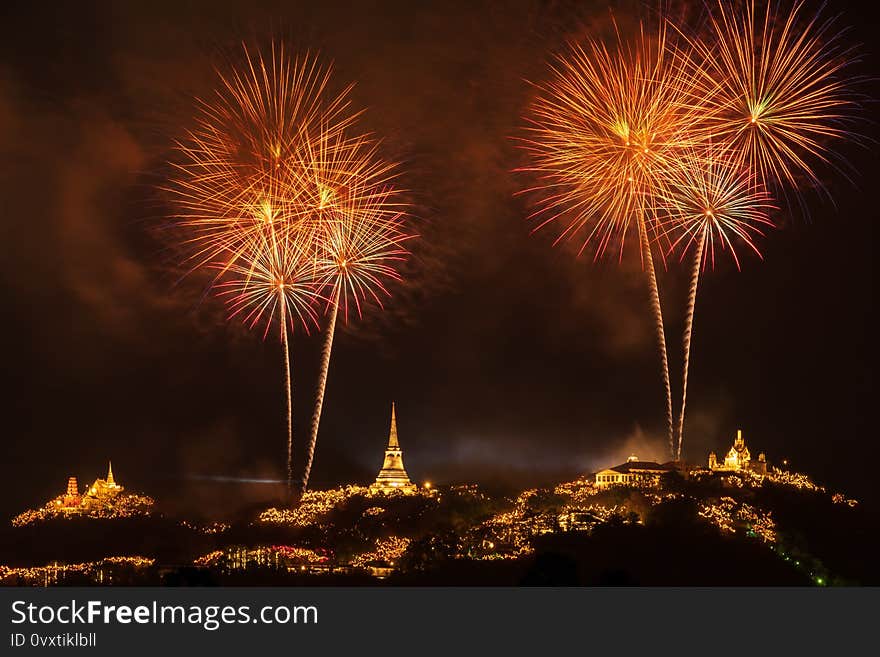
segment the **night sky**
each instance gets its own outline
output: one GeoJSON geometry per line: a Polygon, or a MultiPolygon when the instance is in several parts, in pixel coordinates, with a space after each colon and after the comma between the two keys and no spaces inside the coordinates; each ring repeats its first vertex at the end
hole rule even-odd
{"type": "MultiPolygon", "coordinates": [[[[7,516],[62,492],[69,474],[88,481],[104,473],[108,457],[120,482],[172,504],[213,509],[270,499],[280,488],[264,484],[207,483],[199,477],[280,478],[285,466],[284,404],[279,340],[225,321],[223,303],[204,295],[203,279],[180,280],[160,227],[168,207],[159,193],[172,143],[193,120],[193,97],[209,94],[215,69],[245,43],[267,45],[274,38],[333,63],[336,83],[356,82],[353,101],[367,109],[362,124],[384,138],[383,154],[401,161],[418,239],[404,285],[396,286],[384,312],[372,310],[337,334],[313,476],[315,486],[372,480],[381,463],[392,399],[396,403],[406,466],[416,481],[534,484],[617,464],[633,449],[644,459],[664,459],[664,401],[644,279],[635,248],[620,262],[575,258],[570,248],[551,246],[553,232],[529,235],[529,199],[514,194],[530,181],[511,171],[524,162],[515,143],[536,82],[547,77],[547,61],[570,38],[609,29],[607,2],[481,2],[239,3],[177,1],[165,3],[4,3],[0,13],[0,287],[4,388],[0,511],[7,516]]],[[[788,457],[797,469],[856,496],[873,497],[878,438],[874,390],[873,253],[878,215],[876,143],[838,143],[852,181],[831,169],[819,169],[835,203],[807,192],[808,218],[789,212],[763,243],[764,259],[745,257],[742,273],[726,262],[704,277],[696,311],[684,458],[703,463],[710,448],[723,454],[740,427],[754,455],[764,450],[772,464],[788,457]]],[[[310,415],[321,335],[294,336],[294,447],[302,446],[310,415]]],[[[825,10],[853,28],[845,40],[863,44],[854,75],[877,76],[876,17],[851,3],[831,2],[825,10]]],[[[686,274],[675,262],[660,275],[675,388],[679,380],[686,274]]],[[[642,5],[634,1],[613,6],[622,30],[631,29],[642,5]]],[[[865,103],[860,131],[876,140],[876,105],[865,103]]],[[[880,98],[877,83],[858,87],[867,97],[880,98]]]]}

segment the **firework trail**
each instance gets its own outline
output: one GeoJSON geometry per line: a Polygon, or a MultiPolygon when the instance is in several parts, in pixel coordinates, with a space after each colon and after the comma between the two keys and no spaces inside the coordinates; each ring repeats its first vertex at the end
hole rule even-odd
{"type": "Polygon", "coordinates": [[[662,373],[666,399],[666,411],[667,431],[670,451],[674,456],[672,390],[671,385],[664,323],[658,285],[649,238],[645,221],[639,220],[638,227],[643,261],[649,282],[650,304],[655,327],[658,347],[660,353],[662,373]]]}
{"type": "Polygon", "coordinates": [[[287,488],[288,496],[292,496],[293,466],[293,447],[292,384],[290,358],[290,352],[286,322],[286,315],[285,304],[280,303],[280,324],[281,340],[284,364],[284,379],[286,398],[287,442],[287,465],[286,469],[287,479],[287,488]]]}
{"type": "Polygon", "coordinates": [[[397,267],[407,256],[404,242],[415,236],[406,232],[403,222],[402,205],[396,199],[397,191],[388,185],[377,186],[368,178],[360,178],[342,195],[334,195],[334,201],[325,214],[320,229],[321,244],[317,264],[323,287],[329,290],[329,316],[309,440],[301,485],[302,493],[307,490],[318,435],[335,330],[340,306],[347,323],[351,304],[360,318],[364,299],[370,299],[381,308],[383,296],[390,296],[383,280],[401,280],[397,267]]]}
{"type": "Polygon", "coordinates": [[[702,271],[707,264],[714,268],[717,248],[729,252],[738,270],[741,264],[736,251],[737,245],[744,245],[760,257],[755,239],[763,235],[763,230],[774,225],[768,215],[775,209],[765,188],[754,180],[754,174],[739,165],[737,154],[727,146],[709,147],[686,152],[672,173],[677,178],[658,198],[659,212],[664,214],[665,233],[672,236],[670,252],[680,247],[682,261],[689,249],[694,248],[694,260],[689,291],[683,342],[684,355],[681,405],[678,418],[676,460],[681,460],[692,334],[699,279],[702,271]]]}
{"type": "Polygon", "coordinates": [[[306,458],[300,490],[304,493],[307,489],[308,483],[312,466],[322,412],[334,336],[339,306],[338,300],[334,300],[331,304],[331,308],[326,329],[325,341],[323,347],[315,405],[311,420],[311,429],[308,443],[306,449],[306,458]]]}
{"type": "Polygon", "coordinates": [[[693,268],[691,276],[691,281],[689,289],[683,337],[683,358],[681,403],[678,421],[676,459],[680,461],[683,441],[684,422],[687,398],[687,391],[691,345],[691,340],[693,329],[693,323],[698,285],[703,261],[703,250],[705,246],[706,236],[705,232],[700,231],[695,247],[693,268]]]}
{"type": "Polygon", "coordinates": [[[293,458],[292,384],[289,337],[295,318],[307,331],[310,324],[317,327],[317,318],[314,308],[315,303],[322,299],[316,279],[309,238],[298,234],[299,242],[291,232],[280,234],[271,228],[252,238],[242,250],[242,256],[234,264],[218,263],[214,267],[225,269],[226,279],[215,286],[220,296],[225,298],[230,312],[229,319],[240,316],[251,329],[261,323],[265,323],[264,338],[267,336],[277,311],[283,359],[286,404],[288,488],[292,488],[293,458]]]}
{"type": "Polygon", "coordinates": [[[685,52],[670,47],[664,26],[653,37],[641,30],[634,43],[623,43],[618,35],[617,49],[611,51],[601,42],[589,40],[585,46],[575,45],[552,66],[553,80],[541,86],[528,121],[529,137],[521,142],[534,163],[519,170],[536,173],[541,182],[527,191],[539,195],[538,208],[529,218],[541,218],[534,231],[560,221],[564,224],[555,243],[583,234],[579,255],[593,242],[596,260],[613,247],[621,259],[629,230],[634,227],[650,291],[650,302],[660,354],[666,404],[667,435],[670,452],[674,458],[673,408],[665,334],[658,282],[651,247],[658,230],[654,198],[668,186],[666,170],[675,164],[680,152],[701,137],[689,130],[697,119],[693,76],[685,52]]]}

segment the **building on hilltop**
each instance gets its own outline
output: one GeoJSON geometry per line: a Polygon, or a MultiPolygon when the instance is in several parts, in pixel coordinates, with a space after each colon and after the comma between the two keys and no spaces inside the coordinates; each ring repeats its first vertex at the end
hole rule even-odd
{"type": "Polygon", "coordinates": [[[738,428],[736,439],[724,459],[724,463],[718,463],[716,452],[710,452],[708,459],[708,466],[711,471],[718,472],[737,472],[746,471],[763,475],[767,474],[767,466],[765,454],[761,452],[756,461],[752,460],[750,452],[743,439],[742,430],[738,428]]]}
{"type": "Polygon", "coordinates": [[[61,500],[61,505],[65,508],[74,508],[79,506],[81,501],[78,488],[78,482],[76,476],[71,476],[68,480],[66,493],[61,500]]]}
{"type": "Polygon", "coordinates": [[[66,512],[73,513],[86,512],[106,505],[125,489],[115,481],[112,469],[112,463],[108,463],[108,474],[105,479],[98,478],[88,489],[81,494],[79,492],[77,479],[74,475],[68,479],[67,492],[63,497],[57,500],[57,504],[66,512]]]}
{"type": "Polygon", "coordinates": [[[631,455],[624,464],[601,470],[595,474],[595,485],[599,488],[606,488],[613,485],[648,486],[655,486],[659,485],[661,477],[674,469],[670,464],[660,464],[650,461],[640,461],[636,455],[631,455]]]}
{"type": "Polygon", "coordinates": [[[411,482],[404,467],[401,448],[399,444],[396,422],[396,413],[395,406],[392,402],[392,412],[388,444],[386,448],[383,464],[376,480],[370,487],[371,493],[381,493],[399,491],[406,493],[414,493],[418,487],[411,482]]]}
{"type": "Polygon", "coordinates": [[[115,482],[112,469],[112,462],[108,462],[108,471],[106,479],[97,478],[85,494],[88,497],[99,499],[105,499],[114,496],[123,490],[123,487],[115,482]]]}

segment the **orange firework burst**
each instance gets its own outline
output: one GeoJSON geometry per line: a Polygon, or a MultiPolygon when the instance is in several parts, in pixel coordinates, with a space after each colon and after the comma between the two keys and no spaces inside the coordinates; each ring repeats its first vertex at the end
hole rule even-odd
{"type": "Polygon", "coordinates": [[[675,179],[658,197],[663,234],[671,237],[669,251],[680,249],[682,259],[693,246],[702,267],[708,264],[715,267],[716,249],[728,250],[739,270],[740,262],[736,250],[737,243],[741,243],[760,256],[754,239],[763,235],[763,230],[774,225],[768,216],[775,208],[767,192],[751,171],[740,166],[733,148],[728,144],[714,146],[710,144],[706,148],[690,149],[683,153],[674,171],[675,179]]]}
{"type": "Polygon", "coordinates": [[[184,231],[183,245],[189,250],[187,261],[191,270],[207,266],[215,272],[214,285],[230,306],[230,315],[243,317],[251,327],[265,320],[264,337],[277,317],[283,351],[287,405],[287,481],[292,484],[292,393],[289,334],[297,322],[304,327],[317,322],[314,301],[321,296],[317,267],[321,211],[331,195],[353,180],[381,178],[385,169],[370,162],[374,151],[365,147],[366,137],[346,137],[358,114],[351,112],[346,90],[328,98],[329,69],[322,69],[312,57],[290,61],[282,46],[272,47],[270,58],[252,57],[245,47],[243,64],[220,77],[214,98],[199,103],[200,112],[195,128],[178,145],[179,161],[173,164],[175,172],[168,189],[180,211],[172,217],[175,226],[184,231]]]}
{"type": "Polygon", "coordinates": [[[654,37],[640,32],[634,44],[619,42],[613,51],[599,41],[589,40],[586,45],[572,44],[567,55],[559,58],[553,69],[553,81],[541,86],[528,121],[529,138],[522,141],[524,149],[533,157],[533,164],[521,170],[535,172],[541,180],[538,186],[527,191],[540,191],[539,207],[533,216],[541,219],[535,231],[560,220],[564,225],[556,242],[583,234],[581,252],[594,242],[597,258],[616,242],[621,252],[630,227],[653,219],[644,212],[652,205],[651,196],[664,185],[666,170],[682,148],[692,143],[691,125],[693,120],[692,97],[681,56],[669,49],[666,32],[661,28],[654,37]]]}
{"type": "Polygon", "coordinates": [[[769,1],[763,12],[756,9],[754,0],[736,3],[718,0],[709,15],[710,39],[689,38],[697,64],[692,70],[703,107],[702,129],[718,140],[724,140],[739,149],[741,162],[756,173],[756,180],[775,187],[785,185],[795,187],[804,178],[817,187],[823,186],[811,166],[810,159],[829,162],[828,140],[849,136],[846,127],[855,104],[841,72],[852,54],[840,45],[832,20],[820,21],[819,16],[805,17],[803,1],[796,2],[791,11],[784,14],[776,3],[769,1]]]}
{"type": "Polygon", "coordinates": [[[326,130],[320,130],[316,137],[308,143],[290,164],[289,169],[296,177],[298,196],[294,205],[296,224],[314,228],[313,237],[316,257],[320,256],[321,238],[327,228],[335,223],[342,212],[358,214],[363,206],[373,208],[375,215],[380,216],[390,213],[400,215],[390,185],[396,175],[397,165],[379,158],[377,142],[364,135],[352,138],[326,130]]]}
{"type": "MultiPolygon", "coordinates": [[[[200,113],[195,126],[178,145],[179,160],[173,163],[175,173],[167,189],[172,195],[180,212],[173,217],[177,226],[185,230],[191,269],[218,262],[234,263],[252,243],[251,238],[269,224],[278,225],[285,231],[298,216],[295,204],[303,191],[300,171],[294,166],[313,145],[316,139],[340,135],[352,125],[357,115],[351,111],[347,90],[325,99],[330,73],[309,56],[292,61],[285,55],[283,46],[273,46],[268,61],[259,55],[253,58],[245,47],[243,64],[226,74],[218,72],[219,84],[213,98],[199,101],[200,113]]],[[[341,139],[333,143],[340,146],[346,143],[341,139]]]]}
{"type": "Polygon", "coordinates": [[[585,46],[573,44],[567,56],[557,58],[552,81],[541,87],[529,121],[529,136],[522,145],[533,158],[533,165],[522,169],[536,173],[541,182],[531,190],[541,195],[534,216],[542,218],[535,231],[559,220],[564,224],[556,242],[583,234],[580,252],[593,242],[597,259],[615,242],[621,258],[629,230],[634,227],[649,282],[666,398],[667,431],[670,451],[673,451],[672,399],[661,304],[649,237],[658,228],[651,210],[655,205],[654,196],[665,188],[669,170],[684,147],[694,144],[690,128],[696,117],[686,56],[670,47],[663,26],[652,36],[640,31],[633,45],[618,40],[617,48],[611,51],[601,42],[589,40],[585,46]]]}
{"type": "Polygon", "coordinates": [[[350,303],[356,310],[359,317],[362,313],[362,301],[369,298],[382,307],[382,295],[389,296],[384,280],[401,280],[396,266],[408,255],[403,243],[414,236],[405,233],[398,204],[393,201],[394,190],[390,188],[377,189],[373,192],[365,192],[361,186],[355,186],[339,203],[334,205],[320,233],[321,244],[319,250],[318,271],[325,284],[330,290],[331,303],[342,307],[344,317],[348,320],[350,303]]]}
{"type": "Polygon", "coordinates": [[[841,46],[832,21],[806,17],[801,0],[786,14],[771,0],[765,11],[756,11],[754,0],[734,4],[716,0],[707,21],[708,35],[688,33],[662,18],[682,38],[668,39],[664,26],[650,39],[642,29],[633,45],[624,45],[618,32],[615,50],[594,39],[575,46],[555,64],[551,81],[540,87],[523,143],[534,162],[522,170],[536,172],[540,182],[529,191],[539,196],[533,216],[541,219],[535,230],[556,222],[562,225],[557,241],[581,237],[580,253],[592,244],[597,258],[613,247],[621,254],[631,227],[636,229],[651,289],[651,301],[666,388],[668,438],[673,458],[680,459],[694,305],[701,268],[714,263],[717,249],[729,251],[739,268],[738,246],[758,251],[754,240],[770,224],[768,187],[783,193],[803,179],[822,187],[810,164],[832,161],[826,142],[846,136],[855,101],[841,73],[852,52],[841,46]],[[696,250],[685,335],[684,385],[676,451],[674,439],[672,399],[662,311],[649,236],[660,245],[662,257],[676,248],[696,250]]]}
{"type": "Polygon", "coordinates": [[[317,327],[315,304],[321,297],[309,236],[295,235],[292,231],[278,232],[268,230],[253,235],[243,250],[243,256],[232,264],[218,263],[213,267],[226,269],[223,281],[215,285],[219,295],[226,298],[231,318],[240,316],[251,329],[261,322],[265,323],[264,338],[277,316],[283,332],[297,320],[307,331],[310,324],[317,327]]]}
{"type": "Polygon", "coordinates": [[[739,269],[740,263],[736,250],[738,244],[744,245],[761,257],[754,240],[763,234],[763,230],[773,226],[769,213],[775,209],[763,185],[755,181],[753,172],[743,168],[728,144],[715,148],[711,144],[704,148],[690,149],[684,153],[674,171],[675,179],[658,198],[660,204],[659,213],[665,214],[666,233],[673,235],[670,250],[680,248],[682,260],[690,249],[694,249],[694,262],[689,293],[683,344],[684,355],[681,406],[679,411],[676,461],[681,459],[691,343],[695,305],[699,279],[702,269],[708,264],[714,267],[717,248],[728,251],[739,269]]]}
{"type": "Polygon", "coordinates": [[[180,212],[173,217],[175,225],[184,231],[190,269],[207,266],[215,272],[214,287],[227,302],[231,317],[240,317],[252,328],[264,322],[264,338],[276,320],[280,328],[287,399],[287,481],[292,487],[292,394],[289,335],[297,323],[307,330],[310,324],[318,325],[317,300],[326,300],[331,313],[303,486],[307,483],[313,456],[338,307],[341,303],[347,318],[349,301],[353,301],[360,314],[361,300],[368,295],[378,301],[385,289],[382,278],[398,278],[393,262],[404,256],[400,206],[390,185],[396,167],[378,157],[377,143],[366,135],[349,135],[358,114],[351,111],[346,92],[326,98],[330,72],[308,57],[290,62],[282,47],[272,47],[271,58],[252,57],[245,48],[244,65],[220,76],[220,85],[213,100],[201,102],[197,125],[178,146],[181,161],[174,164],[175,176],[168,187],[180,212]]]}

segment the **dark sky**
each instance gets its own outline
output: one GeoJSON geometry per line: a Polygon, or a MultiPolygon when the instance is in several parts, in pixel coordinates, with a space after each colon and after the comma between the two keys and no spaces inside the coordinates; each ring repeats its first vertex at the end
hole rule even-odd
{"type": "MultiPolygon", "coordinates": [[[[402,160],[419,239],[406,284],[397,288],[384,313],[372,312],[337,335],[314,474],[317,486],[371,478],[380,465],[391,401],[396,400],[406,464],[416,480],[538,482],[619,462],[634,448],[642,458],[664,458],[662,392],[645,288],[636,258],[597,264],[550,245],[550,234],[529,236],[527,200],[513,193],[527,182],[510,171],[522,162],[513,141],[533,90],[525,81],[545,78],[547,59],[571,37],[609,27],[607,2],[204,2],[3,4],[0,14],[0,259],[4,388],[1,512],[10,514],[60,492],[69,474],[88,480],[101,474],[109,457],[120,481],[168,501],[228,506],[274,496],[272,485],[197,484],[195,476],[279,478],[284,468],[283,402],[279,342],[225,321],[221,303],[203,296],[199,279],[177,284],[167,247],[155,232],[166,209],[157,193],[172,142],[193,117],[192,97],[209,92],[215,67],[242,42],[268,44],[274,37],[333,62],[337,83],[355,82],[354,101],[368,108],[363,124],[385,138],[385,155],[402,160]]],[[[697,305],[685,457],[702,463],[710,449],[725,451],[739,426],[751,447],[856,495],[872,495],[878,441],[874,389],[873,257],[878,166],[875,146],[838,145],[854,171],[852,184],[832,171],[822,172],[837,205],[808,194],[809,219],[787,216],[764,243],[765,261],[746,257],[742,273],[725,264],[705,277],[697,305]]],[[[301,447],[311,403],[321,336],[294,336],[295,442],[301,447]]],[[[876,17],[851,3],[831,2],[825,11],[854,28],[846,40],[864,44],[854,74],[877,75],[876,17]]],[[[674,381],[678,381],[685,275],[676,265],[661,274],[674,381]]],[[[613,8],[624,30],[631,26],[640,4],[632,1],[613,8]]],[[[876,139],[876,105],[865,105],[862,130],[876,139]]],[[[876,99],[876,83],[860,87],[876,99]]]]}

